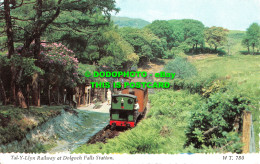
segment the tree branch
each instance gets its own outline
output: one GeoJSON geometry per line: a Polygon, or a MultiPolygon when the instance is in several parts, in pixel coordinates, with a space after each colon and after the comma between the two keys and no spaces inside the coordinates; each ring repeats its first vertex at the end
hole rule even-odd
{"type": "Polygon", "coordinates": [[[212,133],[217,129],[218,129],[218,126],[215,126],[211,128],[203,133],[204,136],[210,135],[212,133]]]}
{"type": "Polygon", "coordinates": [[[30,21],[34,19],[19,19],[21,18],[11,16],[11,18],[16,20],[23,21],[30,21]]]}
{"type": "Polygon", "coordinates": [[[21,4],[17,6],[12,6],[11,9],[15,9],[22,6],[24,1],[25,0],[22,0],[21,4]]]}
{"type": "Polygon", "coordinates": [[[50,24],[57,18],[60,13],[60,5],[62,1],[63,0],[59,0],[58,3],[58,7],[55,13],[52,18],[48,20],[40,30],[40,33],[42,33],[48,26],[50,24]]]}

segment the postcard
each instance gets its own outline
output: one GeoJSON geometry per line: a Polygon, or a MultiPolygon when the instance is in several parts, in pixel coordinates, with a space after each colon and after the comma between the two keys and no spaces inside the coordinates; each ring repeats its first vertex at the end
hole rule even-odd
{"type": "Polygon", "coordinates": [[[260,164],[259,154],[260,119],[260,0],[254,0],[141,0],[0,0],[0,164],[13,163],[161,163],[242,163],[260,164]]]}

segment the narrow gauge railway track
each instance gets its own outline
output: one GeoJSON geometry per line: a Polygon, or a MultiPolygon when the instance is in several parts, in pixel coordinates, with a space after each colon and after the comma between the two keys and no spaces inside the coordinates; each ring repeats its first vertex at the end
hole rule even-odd
{"type": "MultiPolygon", "coordinates": [[[[106,142],[107,139],[111,139],[117,136],[121,133],[132,129],[128,129],[124,127],[116,127],[116,129],[112,130],[110,125],[108,125],[103,128],[103,129],[98,132],[88,140],[87,144],[95,144],[97,142],[107,143],[106,142]]],[[[145,115],[140,116],[137,121],[137,126],[139,122],[143,119],[144,119],[146,114],[149,109],[149,104],[148,102],[147,109],[144,114],[145,115]]]]}

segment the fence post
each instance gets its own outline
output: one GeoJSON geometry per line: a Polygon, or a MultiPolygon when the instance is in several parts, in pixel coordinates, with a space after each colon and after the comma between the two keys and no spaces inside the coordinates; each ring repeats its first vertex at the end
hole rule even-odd
{"type": "Polygon", "coordinates": [[[242,153],[249,153],[250,151],[250,143],[251,133],[250,135],[251,129],[250,130],[251,126],[251,112],[247,111],[243,111],[243,124],[242,137],[242,141],[244,145],[242,151],[242,153]]]}

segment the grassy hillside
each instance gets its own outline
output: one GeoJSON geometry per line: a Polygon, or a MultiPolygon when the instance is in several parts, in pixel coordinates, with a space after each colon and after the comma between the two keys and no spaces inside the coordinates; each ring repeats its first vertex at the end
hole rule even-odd
{"type": "Polygon", "coordinates": [[[228,48],[230,48],[230,54],[233,55],[241,54],[245,52],[247,52],[247,48],[241,45],[241,43],[246,34],[246,32],[245,31],[231,30],[230,30],[228,34],[228,42],[226,46],[225,47],[225,51],[228,52],[228,48]]]}
{"type": "Polygon", "coordinates": [[[131,18],[125,17],[118,17],[112,16],[112,21],[117,25],[120,27],[127,27],[142,28],[149,24],[150,24],[150,22],[140,19],[131,18]]]}

